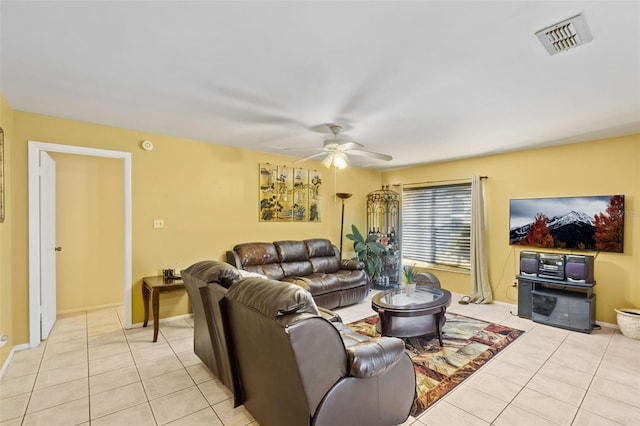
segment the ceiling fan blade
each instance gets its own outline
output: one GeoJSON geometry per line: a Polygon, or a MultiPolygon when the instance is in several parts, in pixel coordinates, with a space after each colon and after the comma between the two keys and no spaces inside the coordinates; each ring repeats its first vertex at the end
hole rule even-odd
{"type": "Polygon", "coordinates": [[[327,152],[326,151],[322,151],[322,152],[317,153],[307,157],[298,160],[294,162],[297,163],[298,163],[312,159],[323,155],[326,155],[327,152]]]}
{"type": "Polygon", "coordinates": [[[347,151],[357,150],[364,147],[365,146],[361,144],[353,141],[348,141],[348,142],[340,144],[338,147],[338,149],[344,152],[347,151]]]}
{"type": "Polygon", "coordinates": [[[356,149],[352,149],[347,152],[350,155],[380,159],[378,160],[390,161],[393,159],[392,156],[384,154],[356,149]]]}

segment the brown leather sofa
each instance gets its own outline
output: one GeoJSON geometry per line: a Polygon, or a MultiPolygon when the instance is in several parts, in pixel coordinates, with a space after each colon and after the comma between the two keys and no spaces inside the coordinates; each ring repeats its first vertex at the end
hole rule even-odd
{"type": "Polygon", "coordinates": [[[330,322],[321,316],[310,293],[294,284],[259,278],[245,278],[232,284],[221,303],[234,371],[237,375],[237,404],[242,403],[261,425],[397,425],[407,420],[415,395],[415,375],[414,368],[401,340],[393,337],[370,338],[353,332],[341,322],[330,322]]]}
{"type": "Polygon", "coordinates": [[[329,309],[350,305],[361,301],[367,296],[370,286],[369,280],[364,271],[364,263],[352,260],[341,260],[338,248],[326,239],[311,239],[302,241],[278,241],[271,243],[260,242],[239,244],[227,253],[227,262],[239,269],[263,275],[270,279],[294,283],[302,287],[311,293],[317,305],[329,309]]]}

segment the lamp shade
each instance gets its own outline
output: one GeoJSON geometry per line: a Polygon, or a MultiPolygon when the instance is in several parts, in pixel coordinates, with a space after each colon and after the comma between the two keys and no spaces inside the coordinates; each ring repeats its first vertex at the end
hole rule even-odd
{"type": "Polygon", "coordinates": [[[348,166],[349,164],[348,158],[344,152],[339,151],[335,149],[332,149],[327,156],[321,162],[325,167],[329,168],[333,166],[339,169],[342,169],[348,166]]]}

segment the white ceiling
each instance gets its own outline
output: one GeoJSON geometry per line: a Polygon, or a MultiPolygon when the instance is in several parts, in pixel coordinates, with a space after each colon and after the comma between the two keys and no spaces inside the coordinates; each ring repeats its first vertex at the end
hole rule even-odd
{"type": "Polygon", "coordinates": [[[640,1],[472,1],[354,2],[88,1],[0,1],[0,89],[14,109],[299,157],[311,156],[330,132],[323,124],[338,123],[345,127],[344,134],[365,145],[365,149],[393,155],[391,163],[376,160],[354,161],[354,165],[383,169],[476,156],[640,132],[640,1]],[[593,42],[550,57],[535,36],[534,32],[582,12],[593,35],[593,42]]]}

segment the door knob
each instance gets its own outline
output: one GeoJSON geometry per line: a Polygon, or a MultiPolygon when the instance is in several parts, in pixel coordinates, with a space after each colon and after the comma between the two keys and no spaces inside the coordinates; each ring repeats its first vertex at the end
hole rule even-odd
{"type": "Polygon", "coordinates": [[[55,251],[60,252],[62,251],[62,247],[58,246],[56,248],[55,246],[55,251]]]}

